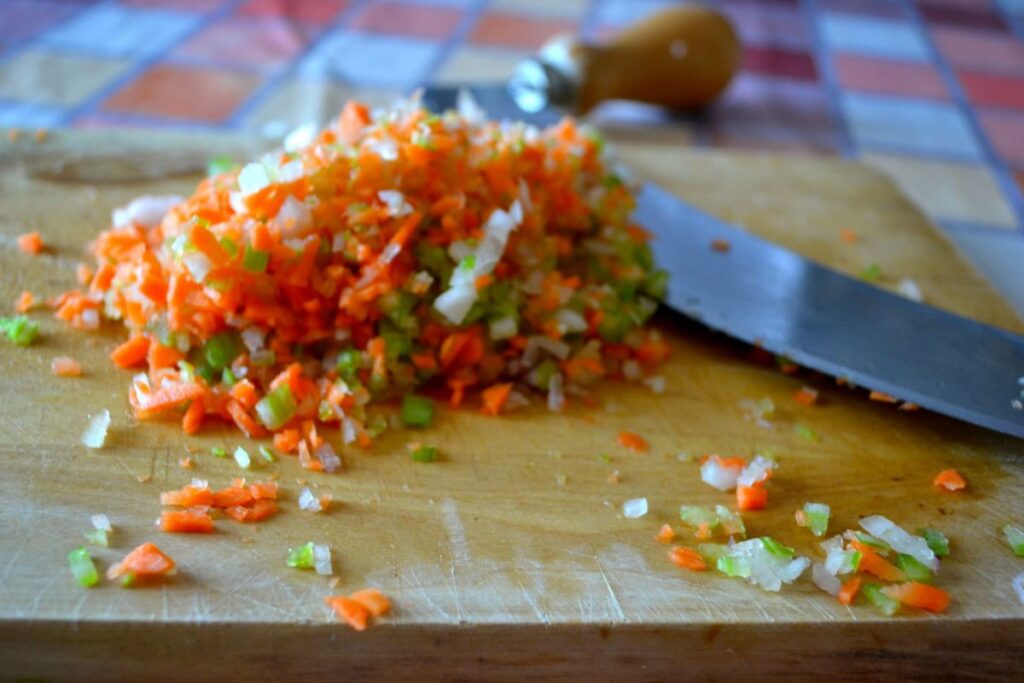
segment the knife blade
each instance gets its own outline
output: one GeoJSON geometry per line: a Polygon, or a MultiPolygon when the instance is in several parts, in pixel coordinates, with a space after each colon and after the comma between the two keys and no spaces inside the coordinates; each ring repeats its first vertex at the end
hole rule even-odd
{"type": "Polygon", "coordinates": [[[1024,438],[1024,413],[1012,403],[1021,399],[1020,377],[1024,376],[1024,337],[921,303],[914,302],[817,264],[808,259],[703,212],[650,183],[640,193],[634,220],[655,235],[651,244],[657,264],[670,273],[665,303],[671,308],[718,331],[786,357],[799,364],[979,426],[1024,438]],[[713,240],[726,240],[730,248],[720,251],[712,249],[713,240]]]}
{"type": "MultiPolygon", "coordinates": [[[[669,288],[664,304],[708,327],[790,359],[799,364],[946,415],[1024,439],[1024,411],[1020,411],[1021,387],[1017,380],[1024,375],[1024,337],[909,300],[827,268],[703,212],[650,183],[639,194],[635,221],[654,234],[652,248],[658,266],[669,272],[669,288]],[[728,241],[728,252],[716,252],[710,248],[714,239],[728,241]]],[[[521,110],[506,85],[466,87],[491,118],[521,120],[541,127],[558,121],[565,113],[552,106],[533,113],[521,110]]],[[[425,91],[422,102],[432,111],[442,111],[456,107],[458,88],[432,87],[425,91]]]]}

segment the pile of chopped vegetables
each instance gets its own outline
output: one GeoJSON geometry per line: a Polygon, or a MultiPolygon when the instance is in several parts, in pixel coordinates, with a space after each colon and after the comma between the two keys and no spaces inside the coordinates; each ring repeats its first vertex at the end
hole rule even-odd
{"type": "MultiPolygon", "coordinates": [[[[424,389],[459,405],[468,391],[480,390],[484,412],[495,415],[528,402],[529,389],[545,392],[552,411],[605,376],[644,379],[669,350],[657,332],[644,328],[666,286],[666,273],[654,269],[647,232],[630,222],[634,194],[611,165],[599,134],[569,120],[544,130],[455,113],[430,114],[414,100],[375,112],[354,101],[323,131],[301,128],[286,139],[284,149],[246,165],[209,176],[188,199],[143,197],[114,212],[113,223],[91,246],[97,265],[83,290],[68,292],[57,300],[57,316],[79,329],[96,330],[103,318],[123,323],[131,337],[110,355],[118,367],[147,369],[134,377],[128,397],[138,419],[178,414],[187,433],[194,433],[208,417],[231,421],[248,436],[276,434],[285,452],[299,453],[308,468],[326,467],[315,424],[339,427],[345,443],[367,444],[388,424],[366,409],[377,401],[424,389]]],[[[403,405],[402,416],[410,426],[430,424],[433,404],[403,405]]]]}

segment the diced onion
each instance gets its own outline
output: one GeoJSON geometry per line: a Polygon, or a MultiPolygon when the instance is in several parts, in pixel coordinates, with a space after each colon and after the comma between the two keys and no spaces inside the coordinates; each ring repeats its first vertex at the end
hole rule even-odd
{"type": "Polygon", "coordinates": [[[1012,586],[1020,603],[1024,606],[1024,572],[1014,577],[1012,582],[1012,586]]]}
{"type": "Polygon", "coordinates": [[[905,277],[898,282],[897,291],[904,297],[916,302],[923,302],[923,294],[918,284],[913,279],[905,277]]]}
{"type": "Polygon", "coordinates": [[[184,201],[181,196],[143,196],[135,199],[125,206],[114,210],[111,220],[115,228],[122,228],[134,224],[146,228],[151,228],[159,224],[170,209],[184,201]]]}
{"type": "Polygon", "coordinates": [[[387,206],[389,216],[394,217],[402,217],[411,214],[414,210],[412,206],[407,202],[403,193],[397,190],[382,190],[377,193],[378,198],[387,206]]]}
{"type": "Polygon", "coordinates": [[[320,501],[312,492],[308,487],[304,487],[300,493],[298,500],[299,508],[311,512],[320,512],[322,508],[320,501]]]}
{"type": "Polygon", "coordinates": [[[188,270],[195,282],[202,283],[213,267],[212,263],[206,255],[198,251],[186,252],[182,257],[182,261],[188,270]]]}
{"type": "Polygon", "coordinates": [[[898,552],[910,555],[933,571],[937,571],[939,566],[938,559],[925,540],[919,536],[912,535],[883,516],[875,515],[860,519],[860,525],[870,534],[879,538],[898,552]]]}
{"type": "Polygon", "coordinates": [[[709,458],[701,465],[701,480],[705,483],[720,491],[727,492],[735,489],[737,485],[737,481],[740,474],[741,468],[737,467],[726,467],[722,466],[720,459],[714,456],[709,458]]]}
{"type": "Polygon", "coordinates": [[[314,139],[317,132],[317,125],[313,122],[307,122],[297,127],[288,134],[283,141],[283,147],[286,152],[293,153],[301,150],[309,145],[314,139]]]}
{"type": "Polygon", "coordinates": [[[271,184],[271,179],[267,169],[262,163],[249,163],[239,172],[238,179],[239,187],[243,198],[259,191],[271,184]]]}
{"type": "Polygon", "coordinates": [[[108,517],[106,514],[101,513],[99,514],[92,515],[91,522],[95,529],[109,532],[112,531],[112,527],[108,517]]]}
{"type": "Polygon", "coordinates": [[[737,480],[738,484],[744,486],[752,486],[757,483],[766,480],[772,471],[777,466],[774,462],[760,455],[756,455],[754,459],[742,470],[737,480]]]}
{"type": "Polygon", "coordinates": [[[623,516],[629,519],[634,519],[644,517],[648,512],[648,500],[645,498],[637,498],[625,501],[622,506],[623,516]]]}
{"type": "Polygon", "coordinates": [[[88,448],[99,449],[104,446],[111,421],[111,416],[109,410],[105,409],[91,419],[86,429],[81,438],[81,442],[88,448]]]}
{"type": "Polygon", "coordinates": [[[283,237],[287,239],[300,236],[307,232],[312,225],[312,213],[306,203],[297,199],[290,194],[282,204],[275,219],[275,223],[280,230],[283,237]]]}
{"type": "Polygon", "coordinates": [[[825,592],[833,596],[837,596],[843,583],[827,570],[823,564],[815,562],[812,566],[812,579],[815,585],[825,592]]]}
{"type": "Polygon", "coordinates": [[[341,468],[342,463],[339,457],[329,443],[325,442],[317,449],[315,455],[322,464],[325,472],[332,473],[341,468]]]}
{"type": "Polygon", "coordinates": [[[658,394],[663,394],[666,389],[666,380],[664,376],[658,375],[657,375],[646,378],[643,383],[650,388],[653,393],[658,394]]]}
{"type": "Polygon", "coordinates": [[[510,316],[506,316],[501,318],[491,321],[489,325],[489,329],[490,337],[494,340],[501,340],[513,337],[518,333],[518,326],[514,317],[510,316]]]}
{"type": "Polygon", "coordinates": [[[547,402],[549,410],[553,412],[560,412],[564,406],[565,399],[563,387],[562,376],[560,372],[555,372],[549,381],[547,402]]]}
{"type": "Polygon", "coordinates": [[[325,544],[313,544],[314,566],[315,570],[318,575],[328,576],[333,574],[330,548],[325,544]]]}

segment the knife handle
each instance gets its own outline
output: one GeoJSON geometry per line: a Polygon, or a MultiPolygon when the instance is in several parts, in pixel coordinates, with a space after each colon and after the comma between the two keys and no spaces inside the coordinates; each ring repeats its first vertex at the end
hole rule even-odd
{"type": "Polygon", "coordinates": [[[624,30],[606,43],[589,44],[562,37],[553,39],[535,57],[520,64],[510,84],[512,96],[524,111],[535,112],[550,104],[566,107],[583,115],[605,100],[629,100],[681,109],[696,108],[710,103],[728,84],[740,64],[741,47],[730,21],[714,10],[699,5],[681,4],[655,13],[624,30]]]}

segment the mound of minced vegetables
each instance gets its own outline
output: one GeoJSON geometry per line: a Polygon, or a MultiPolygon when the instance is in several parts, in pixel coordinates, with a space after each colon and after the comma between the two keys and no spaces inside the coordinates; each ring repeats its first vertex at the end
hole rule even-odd
{"type": "Polygon", "coordinates": [[[598,133],[567,120],[547,129],[486,120],[473,112],[432,114],[412,100],[378,111],[352,101],[323,131],[303,127],[286,138],[283,149],[240,167],[223,167],[200,183],[191,198],[140,198],[114,213],[113,225],[91,245],[97,262],[83,289],[60,297],[57,315],[79,328],[96,329],[103,318],[122,322],[132,336],[111,355],[121,367],[148,367],[131,381],[130,402],[139,419],[177,414],[190,434],[211,417],[230,421],[250,437],[274,433],[276,446],[301,455],[306,467],[332,470],[338,458],[316,433],[317,424],[339,427],[344,442],[367,445],[388,423],[368,408],[380,400],[405,396],[402,415],[408,424],[429,422],[433,404],[413,391],[439,396],[456,405],[479,392],[484,410],[495,415],[527,402],[532,391],[543,392],[553,411],[603,376],[642,380],[669,352],[657,331],[644,328],[666,286],[666,273],[654,269],[646,231],[630,221],[635,196],[610,161],[598,133]]]}

